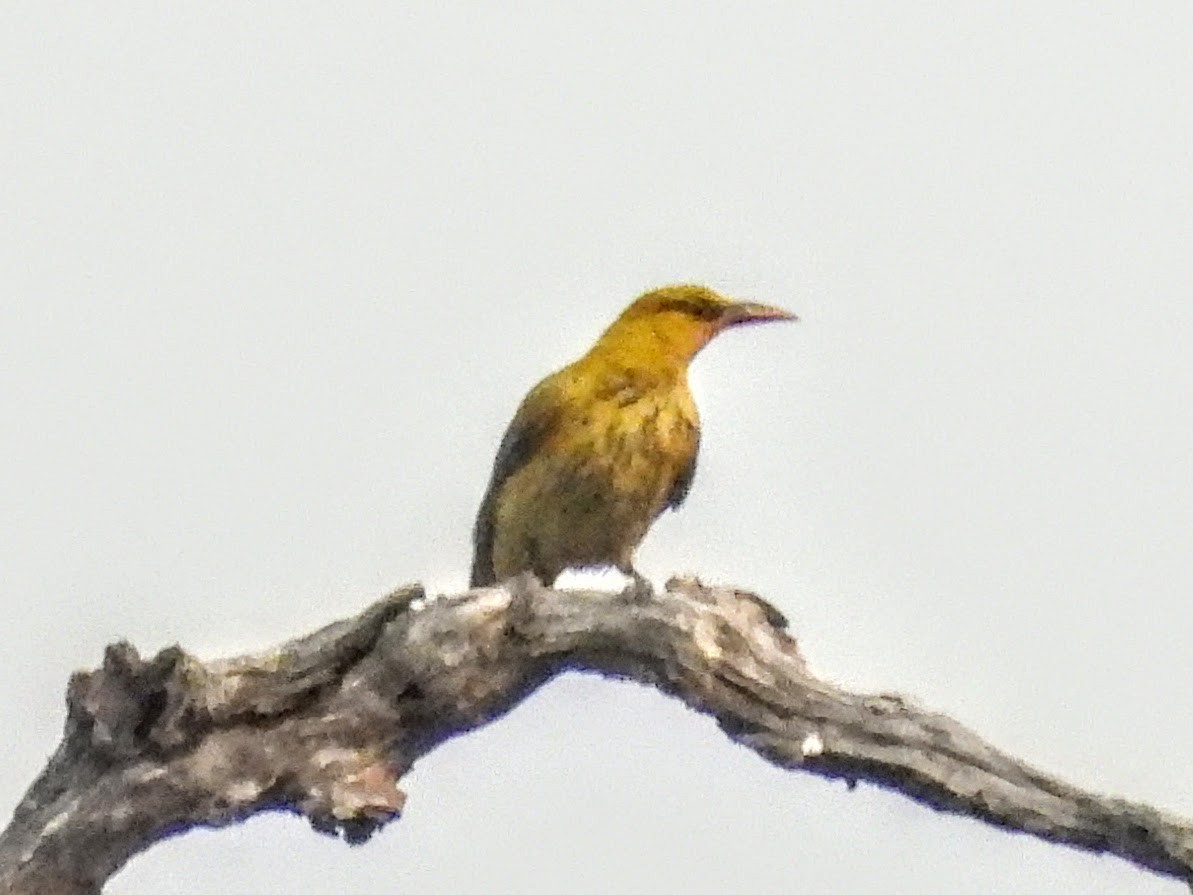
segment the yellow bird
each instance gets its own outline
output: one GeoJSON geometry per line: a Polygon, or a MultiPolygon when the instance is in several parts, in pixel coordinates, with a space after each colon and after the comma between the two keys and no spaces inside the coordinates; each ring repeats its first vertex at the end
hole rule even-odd
{"type": "Polygon", "coordinates": [[[659,513],[682,504],[694,479],[701,423],[686,380],[689,363],[705,344],[727,328],[748,323],[798,319],[787,310],[762,304],[729,300],[707,287],[676,284],[648,292],[629,305],[583,357],[542,380],[526,395],[501,441],[473,531],[472,587],[494,584],[529,569],[547,586],[566,568],[611,565],[641,581],[633,566],[634,552],[659,513]]]}

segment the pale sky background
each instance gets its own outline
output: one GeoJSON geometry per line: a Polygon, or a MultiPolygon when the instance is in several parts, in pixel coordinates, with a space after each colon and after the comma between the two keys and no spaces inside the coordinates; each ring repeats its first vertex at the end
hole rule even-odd
{"type": "MultiPolygon", "coordinates": [[[[458,590],[467,578],[470,526],[501,430],[534,380],[578,355],[632,297],[655,284],[689,280],[796,310],[803,322],[727,334],[701,355],[692,375],[705,424],[702,460],[687,507],[657,524],[640,553],[642,571],[659,582],[678,570],[755,589],[783,608],[816,671],[850,688],[898,690],[964,721],[993,742],[1079,784],[1193,816],[1192,590],[1193,582],[1193,4],[499,4],[78,4],[13,2],[0,10],[0,588],[6,673],[0,681],[0,805],[7,816],[60,737],[66,678],[123,636],[148,653],[174,641],[205,658],[260,648],[353,612],[404,581],[458,590]]],[[[1180,893],[1185,887],[1128,866],[932,812],[896,795],[779,771],[722,737],[712,722],[645,688],[572,676],[553,683],[500,723],[443,747],[413,769],[405,818],[354,850],[285,815],[177,838],[136,858],[108,886],[111,893],[688,893],[1180,893]]]]}

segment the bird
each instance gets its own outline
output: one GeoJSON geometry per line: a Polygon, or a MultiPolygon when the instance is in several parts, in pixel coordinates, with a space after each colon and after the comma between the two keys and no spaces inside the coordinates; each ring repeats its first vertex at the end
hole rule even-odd
{"type": "Polygon", "coordinates": [[[538,382],[526,395],[502,437],[474,525],[470,587],[492,586],[527,571],[548,587],[564,569],[612,566],[641,585],[646,583],[633,566],[635,551],[656,518],[665,510],[678,508],[687,496],[694,477],[700,438],[700,418],[686,379],[689,363],[712,338],[730,328],[753,323],[799,319],[786,309],[754,302],[732,300],[703,285],[679,284],[650,290],[630,303],[582,357],[538,382]]]}

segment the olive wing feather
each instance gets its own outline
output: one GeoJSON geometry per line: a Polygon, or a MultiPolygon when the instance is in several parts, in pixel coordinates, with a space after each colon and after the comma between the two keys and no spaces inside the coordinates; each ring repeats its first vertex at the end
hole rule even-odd
{"type": "Polygon", "coordinates": [[[699,429],[694,429],[693,433],[694,443],[692,451],[687,462],[676,478],[668,495],[664,509],[678,509],[685,500],[691,488],[695,476],[699,446],[699,429]]]}
{"type": "Polygon", "coordinates": [[[480,506],[473,530],[474,553],[470,581],[471,588],[496,584],[493,564],[493,553],[497,507],[503,485],[536,454],[549,439],[559,420],[562,405],[557,398],[555,384],[552,378],[547,378],[534,387],[526,396],[504,434],[499,446],[488,485],[480,506]]]}

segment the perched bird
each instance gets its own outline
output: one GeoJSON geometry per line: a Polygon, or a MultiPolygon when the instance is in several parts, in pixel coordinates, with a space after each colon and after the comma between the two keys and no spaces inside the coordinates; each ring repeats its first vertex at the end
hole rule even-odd
{"type": "Polygon", "coordinates": [[[700,436],[700,419],[686,380],[689,362],[713,337],[729,327],[756,322],[797,319],[779,307],[730,300],[701,285],[674,285],[647,292],[628,306],[583,357],[542,380],[526,395],[501,441],[473,531],[472,587],[493,584],[529,569],[547,586],[566,568],[611,565],[641,581],[633,566],[634,552],[657,516],[665,509],[678,507],[685,499],[693,479],[700,436]]]}

